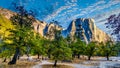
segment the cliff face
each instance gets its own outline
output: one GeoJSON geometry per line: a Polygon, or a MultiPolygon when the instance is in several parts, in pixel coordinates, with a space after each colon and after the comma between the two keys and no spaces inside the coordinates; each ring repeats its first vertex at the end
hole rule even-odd
{"type": "MultiPolygon", "coordinates": [[[[63,28],[53,23],[47,24],[46,22],[35,20],[37,21],[33,22],[34,30],[43,36],[50,39],[54,39],[55,31],[54,33],[55,28],[56,30],[60,30],[62,31],[62,35],[66,37],[66,36],[70,35],[72,37],[76,35],[77,36],[83,40],[88,43],[91,41],[105,42],[106,41],[110,39],[110,37],[104,32],[98,28],[96,26],[93,19],[89,18],[89,19],[80,18],[80,19],[73,20],[70,24],[68,28],[65,30],[61,29],[63,28]]],[[[10,10],[0,8],[0,15],[4,16],[5,18],[9,20],[12,15],[13,17],[13,14],[17,14],[16,13],[9,11],[10,10]]],[[[1,17],[0,19],[2,19],[1,17]]]]}
{"type": "Polygon", "coordinates": [[[55,30],[61,30],[63,29],[59,26],[53,23],[49,23],[51,24],[47,24],[46,28],[44,30],[44,36],[47,38],[52,40],[53,38],[54,40],[55,34],[55,30]]]}
{"type": "Polygon", "coordinates": [[[47,23],[44,23],[46,22],[36,20],[33,24],[33,25],[35,32],[37,32],[42,36],[44,36],[44,32],[43,32],[46,27],[47,23]]]}
{"type": "Polygon", "coordinates": [[[73,20],[69,26],[68,29],[64,30],[67,31],[67,35],[70,35],[72,37],[76,35],[76,36],[81,38],[81,40],[83,40],[88,43],[91,41],[105,42],[106,41],[110,39],[110,37],[104,32],[98,28],[96,26],[93,19],[89,18],[89,19],[80,18],[80,19],[73,20]]]}
{"type": "Polygon", "coordinates": [[[5,18],[9,19],[14,15],[12,14],[17,14],[11,11],[6,9],[0,8],[0,14],[4,16],[5,18]]]}
{"type": "MultiPolygon", "coordinates": [[[[33,24],[32,24],[36,33],[37,31],[40,35],[50,39],[54,39],[54,33],[55,35],[54,29],[58,30],[62,30],[62,28],[57,25],[53,24],[54,23],[48,24],[45,22],[37,20],[36,19],[34,23],[33,21],[33,24]]],[[[6,9],[0,8],[0,15],[4,16],[8,21],[15,13],[16,15],[16,13],[6,9]]],[[[1,17],[0,17],[1,20],[3,18],[1,17]]]]}

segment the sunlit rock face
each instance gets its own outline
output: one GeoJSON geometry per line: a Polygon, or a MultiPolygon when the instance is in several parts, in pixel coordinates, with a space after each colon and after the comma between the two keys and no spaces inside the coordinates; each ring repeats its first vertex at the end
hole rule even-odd
{"type": "Polygon", "coordinates": [[[42,36],[44,36],[44,32],[43,32],[47,24],[46,22],[36,20],[33,24],[34,30],[40,34],[42,36]]]}
{"type": "Polygon", "coordinates": [[[79,37],[81,38],[79,39],[86,41],[84,42],[89,43],[91,41],[105,42],[111,38],[104,32],[98,28],[96,26],[93,19],[89,18],[90,19],[78,18],[80,19],[73,20],[67,29],[63,31],[63,35],[65,36],[70,35],[68,36],[74,37],[75,35],[79,37]]]}
{"type": "MultiPolygon", "coordinates": [[[[54,39],[55,31],[54,33],[55,28],[56,30],[60,30],[62,31],[62,35],[65,37],[69,36],[68,35],[72,37],[74,37],[76,35],[82,39],[80,40],[84,40],[87,44],[88,43],[91,41],[105,42],[111,38],[104,32],[98,28],[96,26],[93,19],[89,18],[90,19],[80,18],[72,21],[67,29],[63,30],[63,28],[56,24],[52,23],[48,24],[45,22],[37,20],[34,22],[33,23],[34,30],[40,34],[40,35],[45,37],[46,38],[50,39],[54,39]]],[[[0,14],[4,16],[8,19],[9,19],[14,15],[12,14],[16,14],[16,13],[6,9],[0,8],[0,14]]]]}
{"type": "Polygon", "coordinates": [[[0,14],[4,16],[8,19],[9,19],[15,14],[17,14],[9,10],[2,8],[0,8],[0,14]]]}
{"type": "MultiPolygon", "coordinates": [[[[47,23],[43,21],[35,20],[32,25],[34,28],[35,32],[38,32],[40,35],[50,39],[54,39],[54,35],[55,35],[54,29],[58,30],[62,30],[62,28],[56,24],[52,23],[48,24],[47,23]]],[[[4,16],[5,18],[10,19],[15,13],[16,15],[16,13],[6,9],[0,8],[0,14],[4,16]]]]}
{"type": "Polygon", "coordinates": [[[61,30],[62,32],[62,28],[59,26],[53,23],[50,23],[49,25],[48,23],[44,30],[44,36],[49,39],[51,39],[51,40],[55,38],[55,30],[61,30]]]}

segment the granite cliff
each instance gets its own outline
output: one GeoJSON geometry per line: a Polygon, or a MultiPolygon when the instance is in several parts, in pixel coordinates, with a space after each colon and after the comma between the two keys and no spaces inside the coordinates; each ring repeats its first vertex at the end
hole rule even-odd
{"type": "MultiPolygon", "coordinates": [[[[81,38],[81,40],[83,40],[88,43],[91,41],[105,42],[111,38],[107,35],[109,34],[107,34],[98,28],[96,26],[94,20],[90,18],[88,19],[83,18],[78,18],[80,19],[73,20],[70,24],[69,26],[66,30],[62,30],[64,29],[56,24],[52,23],[49,24],[45,22],[37,20],[34,22],[33,21],[34,30],[37,32],[39,32],[39,34],[42,34],[40,35],[50,39],[54,39],[54,33],[55,35],[54,29],[59,30],[63,31],[62,32],[62,35],[65,37],[69,36],[68,35],[72,37],[76,36],[75,35],[81,38]]],[[[10,10],[0,8],[0,15],[4,16],[5,18],[9,20],[11,16],[13,16],[14,13],[15,15],[15,12],[9,11],[10,10]]],[[[2,19],[1,17],[0,19],[2,19]]]]}
{"type": "Polygon", "coordinates": [[[75,35],[81,38],[81,40],[83,40],[88,43],[88,42],[92,41],[105,42],[111,39],[110,38],[108,35],[109,34],[107,34],[98,28],[96,27],[94,19],[88,18],[90,19],[80,18],[79,19],[73,20],[67,29],[63,31],[63,35],[65,36],[69,36],[68,35],[72,37],[76,36],[75,35]]]}

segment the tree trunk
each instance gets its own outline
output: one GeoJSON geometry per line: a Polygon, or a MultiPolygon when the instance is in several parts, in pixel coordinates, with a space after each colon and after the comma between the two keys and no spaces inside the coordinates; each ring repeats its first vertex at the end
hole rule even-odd
{"type": "Polygon", "coordinates": [[[56,68],[57,64],[57,60],[56,59],[54,65],[56,68]]]}
{"type": "Polygon", "coordinates": [[[49,60],[51,57],[51,55],[49,53],[48,56],[49,60]]]}
{"type": "Polygon", "coordinates": [[[109,60],[109,53],[107,53],[106,56],[107,60],[109,60]]]}
{"type": "Polygon", "coordinates": [[[38,54],[38,60],[39,58],[39,52],[38,54]]]}
{"type": "Polygon", "coordinates": [[[18,55],[18,61],[20,59],[20,55],[18,55]]]}
{"type": "Polygon", "coordinates": [[[45,60],[44,57],[45,56],[42,56],[42,60],[45,60]]]}
{"type": "Polygon", "coordinates": [[[72,54],[72,58],[75,58],[75,54],[72,54]]]}
{"type": "Polygon", "coordinates": [[[105,56],[107,57],[107,60],[109,60],[109,56],[105,56]]]}
{"type": "Polygon", "coordinates": [[[16,47],[16,50],[14,55],[12,59],[8,64],[11,65],[12,64],[16,64],[16,62],[18,58],[20,51],[19,47],[16,47]]]}
{"type": "Polygon", "coordinates": [[[6,60],[6,56],[3,62],[6,62],[7,58],[6,60]]]}
{"type": "Polygon", "coordinates": [[[91,60],[91,56],[88,56],[88,60],[91,60]]]}
{"type": "Polygon", "coordinates": [[[78,60],[80,58],[80,54],[78,54],[78,60]]]}

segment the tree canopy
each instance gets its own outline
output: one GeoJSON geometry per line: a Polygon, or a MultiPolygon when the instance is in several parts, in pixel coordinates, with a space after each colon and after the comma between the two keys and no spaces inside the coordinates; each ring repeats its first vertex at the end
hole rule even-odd
{"type": "Polygon", "coordinates": [[[117,16],[116,14],[110,16],[107,20],[109,21],[106,23],[105,23],[107,28],[112,30],[112,31],[111,35],[115,35],[117,39],[117,41],[120,41],[120,12],[117,16]]]}

